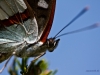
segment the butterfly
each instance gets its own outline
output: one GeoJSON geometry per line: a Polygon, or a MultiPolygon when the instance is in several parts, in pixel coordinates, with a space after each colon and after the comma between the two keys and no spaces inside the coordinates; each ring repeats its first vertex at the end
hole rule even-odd
{"type": "Polygon", "coordinates": [[[18,57],[35,57],[45,53],[47,49],[52,52],[58,43],[59,39],[57,40],[53,40],[52,38],[49,40],[47,40],[47,37],[50,31],[52,24],[54,15],[55,7],[56,0],[23,0],[1,0],[0,3],[0,12],[1,10],[0,23],[1,28],[0,31],[0,62],[4,61],[4,60],[9,58],[10,56],[14,54],[15,55],[18,57]]]}
{"type": "Polygon", "coordinates": [[[57,38],[59,37],[67,34],[74,33],[85,30],[89,29],[93,29],[94,27],[98,27],[95,24],[91,26],[74,31],[66,33],[59,35],[58,34],[64,29],[77,19],[80,16],[87,11],[88,8],[84,8],[76,17],[63,28],[52,38],[47,39],[48,36],[52,26],[55,11],[56,1],[57,0],[0,0],[0,62],[2,62],[7,59],[14,55],[21,58],[26,57],[38,57],[38,58],[45,54],[48,49],[49,52],[53,52],[56,47],[57,47],[60,40],[60,39],[57,38]]]}

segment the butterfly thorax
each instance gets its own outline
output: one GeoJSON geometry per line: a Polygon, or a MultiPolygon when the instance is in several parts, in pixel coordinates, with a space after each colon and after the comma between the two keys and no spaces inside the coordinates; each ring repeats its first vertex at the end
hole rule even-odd
{"type": "Polygon", "coordinates": [[[40,42],[40,41],[33,44],[26,44],[28,43],[25,44],[24,42],[23,47],[23,49],[21,44],[21,48],[19,45],[15,53],[16,56],[21,57],[34,57],[38,56],[42,53],[44,52],[44,53],[48,50],[50,52],[54,51],[54,50],[57,46],[59,42],[60,39],[54,40],[56,39],[50,38],[51,39],[47,39],[45,43],[40,42]],[[21,49],[21,50],[20,51],[20,49],[21,49]]]}

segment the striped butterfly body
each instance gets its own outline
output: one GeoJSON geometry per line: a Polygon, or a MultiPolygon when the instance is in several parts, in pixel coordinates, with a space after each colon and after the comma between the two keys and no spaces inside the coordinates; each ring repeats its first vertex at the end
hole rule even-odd
{"type": "Polygon", "coordinates": [[[42,54],[45,54],[46,50],[49,50],[51,52],[55,49],[59,41],[59,38],[58,40],[52,39],[54,38],[47,39],[49,33],[52,25],[54,15],[56,0],[0,0],[0,62],[1,62],[7,59],[11,56],[14,55],[18,57],[34,57],[38,56],[42,54]]]}

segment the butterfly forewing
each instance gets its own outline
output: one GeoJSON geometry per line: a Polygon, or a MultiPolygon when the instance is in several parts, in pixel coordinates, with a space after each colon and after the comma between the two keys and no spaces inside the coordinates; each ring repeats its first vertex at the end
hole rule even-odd
{"type": "Polygon", "coordinates": [[[37,20],[38,26],[38,28],[39,32],[38,30],[39,34],[39,38],[41,38],[40,41],[41,39],[44,43],[45,42],[50,31],[52,24],[55,10],[56,0],[32,0],[34,1],[30,0],[27,0],[29,4],[35,12],[35,16],[37,20]]]}

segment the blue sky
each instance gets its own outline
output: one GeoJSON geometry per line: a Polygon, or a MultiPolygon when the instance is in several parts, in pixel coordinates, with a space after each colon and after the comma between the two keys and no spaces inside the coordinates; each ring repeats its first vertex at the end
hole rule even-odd
{"type": "MultiPolygon", "coordinates": [[[[64,36],[59,39],[61,39],[59,44],[55,51],[51,53],[47,52],[47,54],[42,57],[42,58],[46,59],[49,63],[49,68],[53,70],[58,69],[58,71],[56,75],[100,75],[100,27],[97,28],[89,31],[87,31],[78,33],[64,36]]],[[[49,37],[52,37],[74,17],[86,6],[88,6],[91,8],[88,11],[73,23],[62,32],[63,33],[74,30],[91,25],[98,22],[100,23],[100,0],[75,0],[77,1],[69,0],[57,0],[56,11],[54,20],[53,24],[49,37]]],[[[7,72],[7,67],[2,74],[2,75],[4,74],[8,75],[7,72]]],[[[8,65],[11,64],[11,59],[9,63],[8,65]]],[[[0,66],[0,67],[4,64],[3,62],[0,66]]]]}

